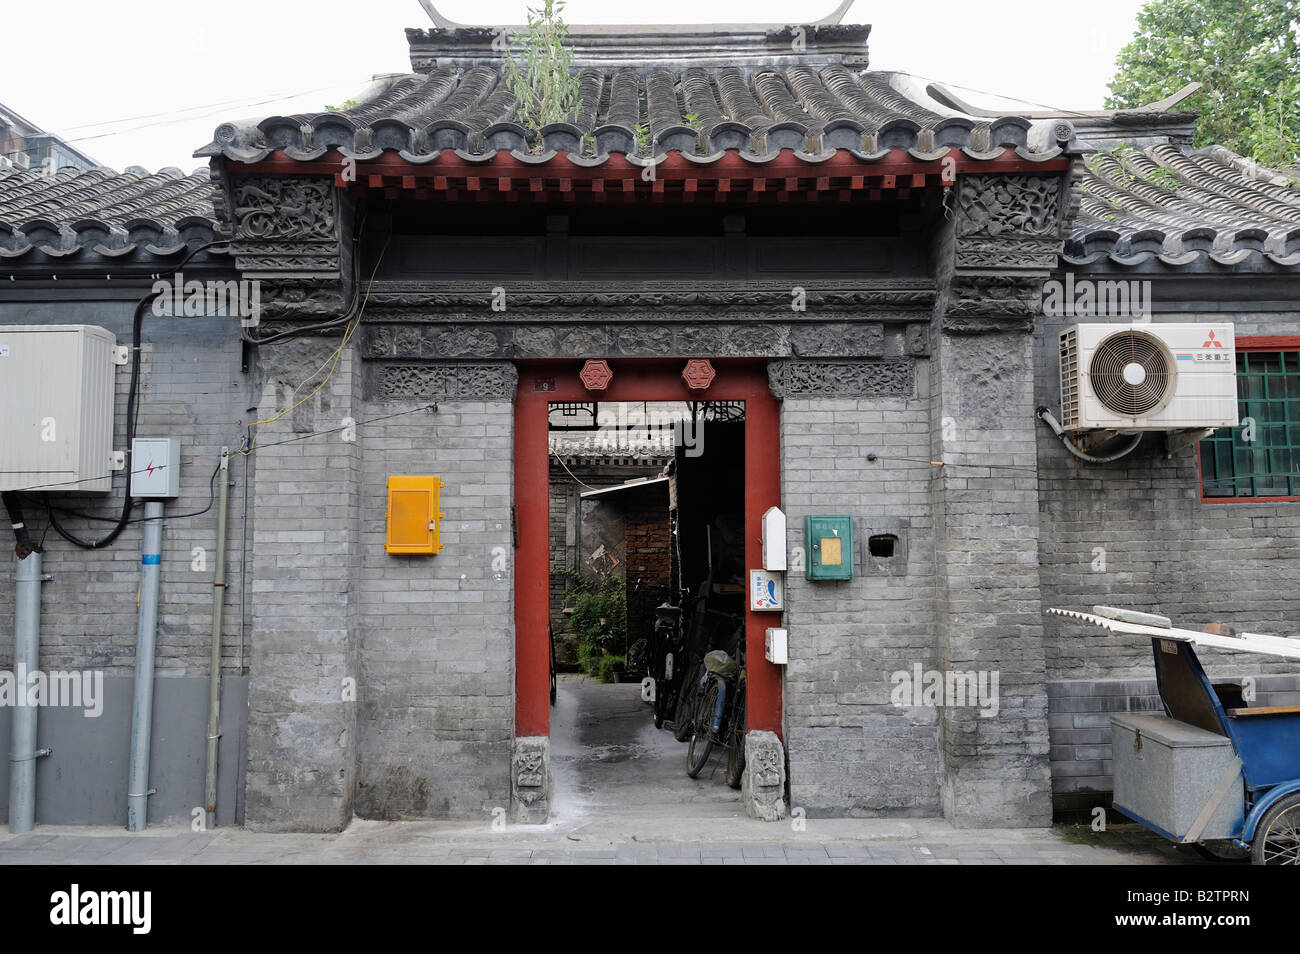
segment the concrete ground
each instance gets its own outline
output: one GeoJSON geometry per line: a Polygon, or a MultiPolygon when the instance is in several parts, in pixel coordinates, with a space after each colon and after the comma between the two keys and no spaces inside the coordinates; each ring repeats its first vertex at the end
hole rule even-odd
{"type": "Polygon", "coordinates": [[[544,826],[503,826],[498,822],[384,822],[357,820],[337,834],[267,834],[232,827],[197,833],[188,828],[156,827],[134,835],[117,828],[40,826],[33,832],[15,837],[0,827],[0,864],[338,864],[574,864],[728,863],[735,864],[1143,864],[1197,863],[1198,859],[1133,825],[1114,826],[1100,834],[1084,826],[1047,829],[958,830],[939,819],[789,819],[782,823],[764,823],[746,818],[738,794],[723,781],[725,753],[719,750],[698,780],[685,773],[685,747],[654,727],[636,684],[603,685],[579,676],[562,676],[552,720],[552,761],[557,791],[551,822],[544,826]]]}

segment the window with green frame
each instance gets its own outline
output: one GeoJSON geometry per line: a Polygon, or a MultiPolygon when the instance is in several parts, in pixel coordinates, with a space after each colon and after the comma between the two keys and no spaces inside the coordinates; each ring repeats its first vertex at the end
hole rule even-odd
{"type": "Polygon", "coordinates": [[[1300,350],[1243,350],[1239,348],[1236,358],[1240,426],[1232,429],[1220,429],[1200,442],[1201,487],[1203,499],[1233,499],[1271,497],[1300,497],[1300,350]],[[1253,440],[1245,440],[1253,421],[1253,440]]]}

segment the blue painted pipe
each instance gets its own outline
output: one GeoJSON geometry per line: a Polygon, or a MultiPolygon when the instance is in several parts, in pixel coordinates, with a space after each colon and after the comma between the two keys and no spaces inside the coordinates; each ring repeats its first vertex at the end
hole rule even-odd
{"type": "Polygon", "coordinates": [[[127,828],[131,831],[143,831],[147,823],[147,802],[150,791],[148,786],[160,569],[163,505],[160,500],[149,500],[145,507],[143,552],[141,562],[140,602],[138,614],[137,641],[132,716],[131,750],[127,799],[128,808],[127,828]]]}

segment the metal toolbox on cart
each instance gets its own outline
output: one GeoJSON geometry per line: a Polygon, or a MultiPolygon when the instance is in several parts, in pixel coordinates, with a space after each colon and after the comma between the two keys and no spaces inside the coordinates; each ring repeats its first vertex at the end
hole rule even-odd
{"type": "Polygon", "coordinates": [[[1241,831],[1244,812],[1244,794],[1241,778],[1241,763],[1229,738],[1163,715],[1149,714],[1128,714],[1112,716],[1112,763],[1115,807],[1133,819],[1177,841],[1229,839],[1241,831]]]}

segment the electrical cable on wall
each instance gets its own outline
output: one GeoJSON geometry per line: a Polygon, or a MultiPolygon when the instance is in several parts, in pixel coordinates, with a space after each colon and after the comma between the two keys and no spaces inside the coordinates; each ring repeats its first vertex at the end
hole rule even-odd
{"type": "MultiPolygon", "coordinates": [[[[435,413],[438,409],[438,403],[434,402],[414,408],[356,422],[352,425],[344,425],[263,444],[259,444],[256,449],[263,449],[313,438],[339,432],[353,426],[358,427],[397,417],[426,411],[435,413]]],[[[42,492],[48,489],[96,481],[115,476],[112,472],[105,474],[43,485],[35,489],[42,492]]],[[[147,473],[147,467],[131,473],[147,473]]],[[[183,461],[183,463],[196,463],[198,458],[183,461]]],[[[68,509],[56,506],[55,509],[63,511],[68,509]]],[[[113,520],[117,518],[96,518],[113,520]]]]}
{"type": "MultiPolygon", "coordinates": [[[[158,295],[151,289],[137,304],[132,317],[131,375],[126,408],[127,434],[125,457],[128,478],[124,493],[122,509],[114,527],[105,537],[90,541],[84,540],[62,527],[55,516],[53,510],[47,507],[47,515],[50,524],[60,536],[76,546],[85,549],[95,549],[109,545],[118,537],[128,524],[133,504],[130,483],[131,447],[135,434],[138,409],[142,334],[145,311],[158,295]]],[[[198,252],[220,246],[229,247],[229,240],[223,239],[199,245],[189,251],[179,264],[170,272],[169,278],[174,278],[198,252]]]]}
{"type": "MultiPolygon", "coordinates": [[[[313,380],[328,365],[329,369],[324,378],[307,394],[300,400],[285,408],[268,418],[254,422],[248,426],[254,428],[276,421],[303,404],[320,391],[331,378],[336,369],[348,342],[359,326],[369,299],[375,277],[382,264],[388,245],[386,240],[371,275],[365,292],[356,311],[355,316],[346,329],[337,347],[329,358],[290,393],[288,401],[292,401],[300,389],[313,380]]],[[[257,436],[255,433],[250,444],[236,453],[245,455],[251,453],[256,445],[257,436]]]]}
{"type": "MultiPolygon", "coordinates": [[[[64,506],[55,505],[45,501],[44,506],[48,509],[86,520],[104,522],[116,522],[117,518],[100,516],[85,513],[81,511],[64,506]]],[[[210,498],[207,506],[201,510],[190,513],[168,514],[168,521],[172,520],[201,515],[208,512],[215,503],[215,478],[220,469],[219,464],[210,477],[210,498]]],[[[143,517],[133,517],[128,520],[128,524],[142,522],[149,518],[143,517]]],[[[160,468],[155,467],[155,472],[160,468]]],[[[146,472],[146,470],[136,472],[146,472]]]]}
{"type": "MultiPolygon", "coordinates": [[[[290,328],[264,336],[256,336],[247,329],[241,328],[241,340],[259,346],[272,344],[297,338],[318,330],[327,330],[349,322],[355,317],[360,297],[359,293],[361,273],[360,237],[363,233],[368,212],[364,212],[353,232],[352,239],[352,300],[344,314],[318,323],[290,328]]],[[[379,260],[376,264],[376,273],[386,251],[390,235],[381,251],[379,260]]],[[[370,282],[373,284],[374,272],[370,282]]]]}
{"type": "Polygon", "coordinates": [[[592,490],[599,489],[584,482],[580,479],[572,472],[563,459],[557,452],[551,451],[555,458],[574,481],[582,486],[592,490]]]}

